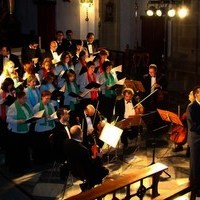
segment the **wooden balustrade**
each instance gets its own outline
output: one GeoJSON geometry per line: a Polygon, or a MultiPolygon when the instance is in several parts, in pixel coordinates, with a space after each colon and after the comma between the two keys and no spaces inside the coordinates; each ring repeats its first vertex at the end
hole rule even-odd
{"type": "Polygon", "coordinates": [[[117,195],[117,191],[123,188],[126,188],[126,193],[124,199],[125,200],[131,199],[134,196],[138,196],[141,200],[144,197],[147,190],[152,189],[152,198],[154,198],[159,195],[158,190],[158,184],[160,175],[163,171],[167,169],[167,166],[161,163],[156,163],[146,167],[145,167],[141,169],[137,169],[132,173],[124,175],[119,177],[114,180],[108,180],[94,188],[90,190],[86,191],[74,196],[67,198],[67,200],[84,200],[82,199],[92,200],[96,199],[100,200],[108,194],[112,194],[113,196],[112,200],[113,199],[118,200],[117,195]],[[131,184],[135,183],[140,181],[140,185],[136,193],[131,194],[131,184]],[[152,184],[147,189],[143,184],[143,180],[149,177],[153,178],[152,179],[152,184]]]}

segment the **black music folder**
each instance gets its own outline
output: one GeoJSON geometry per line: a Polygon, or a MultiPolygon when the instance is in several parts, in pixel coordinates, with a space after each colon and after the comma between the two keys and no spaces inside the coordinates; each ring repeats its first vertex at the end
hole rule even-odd
{"type": "Polygon", "coordinates": [[[75,98],[84,98],[80,96],[80,95],[73,92],[70,92],[68,95],[75,98]]]}
{"type": "Polygon", "coordinates": [[[32,123],[42,118],[44,114],[45,110],[40,110],[42,111],[39,111],[36,113],[30,118],[25,121],[25,123],[32,123]]]}
{"type": "Polygon", "coordinates": [[[85,73],[86,71],[87,73],[87,68],[84,66],[83,65],[79,73],[79,76],[85,73]]]}
{"type": "Polygon", "coordinates": [[[102,85],[93,81],[91,82],[85,87],[87,89],[98,88],[102,85]]]}
{"type": "Polygon", "coordinates": [[[5,100],[2,104],[9,106],[11,105],[15,102],[16,98],[14,96],[8,95],[5,99],[5,100]]]}
{"type": "Polygon", "coordinates": [[[64,93],[64,92],[59,89],[55,89],[52,93],[51,95],[51,99],[54,100],[56,100],[61,97],[64,93]]]}

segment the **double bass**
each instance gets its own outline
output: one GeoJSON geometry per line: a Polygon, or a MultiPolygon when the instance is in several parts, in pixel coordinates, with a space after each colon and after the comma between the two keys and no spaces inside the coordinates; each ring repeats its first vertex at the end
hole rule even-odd
{"type": "MultiPolygon", "coordinates": [[[[176,144],[179,145],[184,145],[187,141],[187,127],[175,124],[175,125],[172,126],[172,129],[170,133],[170,140],[176,144]]],[[[186,120],[186,113],[185,113],[180,117],[182,118],[180,118],[184,125],[186,123],[184,123],[186,120]]]]}

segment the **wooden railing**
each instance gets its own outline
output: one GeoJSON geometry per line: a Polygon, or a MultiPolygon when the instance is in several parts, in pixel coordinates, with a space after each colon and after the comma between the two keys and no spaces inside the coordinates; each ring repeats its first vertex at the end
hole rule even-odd
{"type": "MultiPolygon", "coordinates": [[[[180,185],[174,188],[171,188],[170,191],[155,198],[153,199],[156,200],[172,200],[178,197],[188,193],[191,192],[191,187],[189,182],[187,182],[185,183],[180,185]]],[[[190,199],[192,199],[191,197],[190,199]]]]}
{"type": "Polygon", "coordinates": [[[117,197],[117,191],[121,189],[126,189],[126,193],[124,199],[126,200],[130,199],[134,196],[138,196],[141,200],[144,197],[147,190],[152,189],[152,198],[154,198],[159,195],[158,190],[158,184],[160,175],[163,171],[167,169],[167,166],[161,163],[156,163],[144,168],[136,170],[132,173],[119,177],[114,180],[110,180],[106,181],[102,184],[92,189],[74,196],[67,198],[67,200],[84,200],[82,199],[92,200],[96,199],[100,200],[108,194],[112,194],[112,199],[116,200],[120,200],[117,197]],[[136,193],[131,194],[131,190],[130,188],[132,184],[140,181],[140,185],[136,193]],[[143,185],[143,180],[149,177],[153,178],[152,179],[152,185],[147,188],[143,185]]]}

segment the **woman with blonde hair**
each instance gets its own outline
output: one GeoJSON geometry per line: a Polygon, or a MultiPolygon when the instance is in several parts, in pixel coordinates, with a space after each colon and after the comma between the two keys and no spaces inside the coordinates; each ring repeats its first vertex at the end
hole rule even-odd
{"type": "Polygon", "coordinates": [[[0,85],[2,85],[2,84],[6,78],[11,78],[14,82],[14,86],[16,87],[18,86],[19,78],[18,73],[16,71],[14,62],[13,62],[9,60],[5,62],[3,67],[3,71],[0,77],[0,85]]]}

